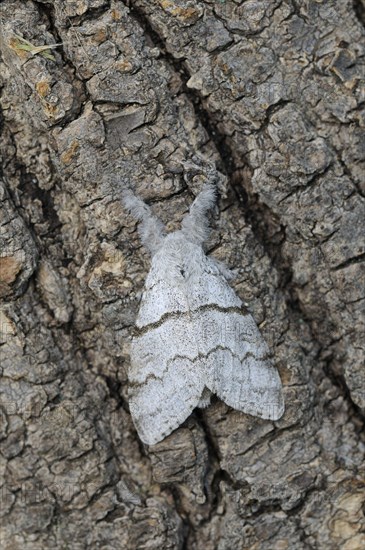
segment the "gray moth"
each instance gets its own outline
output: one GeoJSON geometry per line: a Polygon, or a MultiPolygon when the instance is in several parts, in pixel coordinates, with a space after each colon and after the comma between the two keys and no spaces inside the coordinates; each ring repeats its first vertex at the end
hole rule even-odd
{"type": "Polygon", "coordinates": [[[278,420],[284,412],[282,385],[278,372],[272,363],[269,350],[253,318],[243,306],[242,302],[228,283],[231,273],[223,264],[205,254],[203,247],[209,233],[207,213],[215,205],[216,191],[213,185],[207,183],[191,205],[189,212],[183,219],[180,230],[167,234],[162,223],[153,213],[150,207],[128,190],[124,192],[123,199],[125,206],[139,223],[139,233],[142,243],[151,253],[151,267],[147,277],[131,344],[128,394],[131,414],[141,440],[148,445],[156,444],[181,425],[195,408],[209,405],[211,395],[215,394],[232,408],[265,419],[278,420]]]}

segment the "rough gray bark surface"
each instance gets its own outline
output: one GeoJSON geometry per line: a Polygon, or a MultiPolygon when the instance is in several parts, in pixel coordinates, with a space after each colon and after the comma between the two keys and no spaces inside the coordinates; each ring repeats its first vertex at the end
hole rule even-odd
{"type": "Polygon", "coordinates": [[[1,5],[1,146],[2,164],[0,232],[1,353],[0,422],[0,547],[7,549],[89,548],[229,550],[234,549],[364,549],[364,322],[364,66],[363,4],[339,0],[320,1],[144,0],[4,1],[1,5]],[[181,428],[155,447],[140,444],[128,412],[127,379],[129,340],[149,262],[137,238],[135,221],[121,207],[121,191],[127,184],[151,204],[169,228],[175,229],[202,183],[207,168],[216,170],[221,196],[210,245],[211,253],[237,271],[234,288],[247,304],[274,353],[285,388],[286,414],[275,424],[235,412],[217,400],[206,410],[194,413],[181,428]],[[62,42],[62,46],[50,51],[54,59],[22,49],[21,36],[36,46],[62,42]],[[183,167],[186,160],[199,166],[195,174],[183,167]]]}

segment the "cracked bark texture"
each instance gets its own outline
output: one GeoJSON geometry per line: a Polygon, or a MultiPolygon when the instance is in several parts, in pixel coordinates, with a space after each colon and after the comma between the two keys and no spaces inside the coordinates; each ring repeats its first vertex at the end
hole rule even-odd
{"type": "Polygon", "coordinates": [[[88,548],[229,550],[233,549],[364,549],[364,312],[364,58],[363,7],[360,2],[330,1],[135,0],[5,1],[1,3],[1,226],[0,291],[1,295],[0,480],[0,540],[2,549],[88,548]],[[128,413],[127,382],[129,340],[149,262],[136,234],[136,224],[120,205],[121,190],[128,184],[150,204],[171,230],[176,228],[208,172],[214,170],[221,196],[215,216],[210,252],[237,271],[234,287],[256,319],[274,354],[285,388],[286,414],[275,424],[238,413],[217,400],[206,410],[194,412],[181,428],[155,447],[141,445],[128,413]],[[18,35],[38,46],[63,42],[50,59],[20,49],[18,35]],[[195,173],[183,167],[186,160],[197,165],[195,173]]]}

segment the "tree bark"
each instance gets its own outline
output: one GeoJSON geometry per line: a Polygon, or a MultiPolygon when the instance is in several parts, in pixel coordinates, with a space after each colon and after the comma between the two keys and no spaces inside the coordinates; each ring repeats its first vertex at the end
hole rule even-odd
{"type": "Polygon", "coordinates": [[[5,549],[89,548],[229,550],[236,549],[324,549],[359,550],[365,547],[363,503],[365,498],[364,467],[364,211],[364,8],[360,1],[228,0],[142,0],[4,1],[1,5],[2,158],[0,291],[3,301],[0,312],[1,345],[0,436],[0,546],[5,549]],[[139,441],[128,410],[127,379],[130,337],[150,259],[139,243],[135,222],[121,205],[121,191],[128,185],[148,203],[171,230],[176,229],[208,171],[215,170],[221,199],[214,216],[210,252],[237,272],[232,285],[254,316],[274,355],[285,388],[286,414],[277,422],[264,421],[235,411],[217,399],[206,410],[196,410],[180,428],[158,445],[149,448],[139,441]],[[195,178],[183,167],[187,161],[197,164],[201,175],[195,178]],[[61,46],[40,50],[35,47],[57,43],[61,46]]]}

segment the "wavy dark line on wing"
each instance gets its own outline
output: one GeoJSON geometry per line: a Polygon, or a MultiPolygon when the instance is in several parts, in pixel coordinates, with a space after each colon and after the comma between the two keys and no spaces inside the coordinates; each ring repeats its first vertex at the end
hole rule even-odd
{"type": "Polygon", "coordinates": [[[179,311],[167,312],[162,315],[159,320],[148,324],[142,327],[135,327],[134,332],[135,337],[141,336],[145,334],[150,330],[160,327],[165,321],[172,319],[179,319],[185,317],[189,317],[193,314],[198,312],[213,311],[218,311],[224,313],[236,313],[245,316],[250,315],[246,308],[242,306],[240,307],[236,306],[224,307],[217,304],[206,304],[202,305],[195,309],[181,312],[179,311]]]}
{"type": "Polygon", "coordinates": [[[195,357],[193,359],[188,356],[180,355],[176,355],[167,361],[166,365],[160,376],[156,376],[155,374],[151,373],[147,376],[143,382],[137,382],[129,381],[129,387],[139,387],[146,384],[150,379],[153,380],[160,381],[164,379],[164,374],[168,369],[172,362],[173,362],[177,359],[190,361],[188,363],[194,363],[199,360],[206,359],[213,353],[219,350],[224,351],[228,351],[232,356],[242,363],[250,357],[262,361],[266,361],[272,359],[272,353],[266,353],[263,357],[258,357],[254,352],[248,352],[241,358],[236,354],[229,348],[221,345],[218,345],[213,348],[206,354],[200,353],[195,357]]]}

